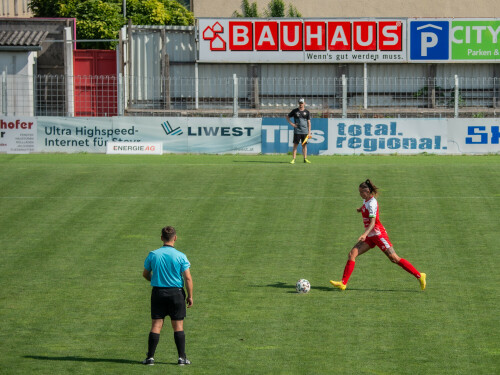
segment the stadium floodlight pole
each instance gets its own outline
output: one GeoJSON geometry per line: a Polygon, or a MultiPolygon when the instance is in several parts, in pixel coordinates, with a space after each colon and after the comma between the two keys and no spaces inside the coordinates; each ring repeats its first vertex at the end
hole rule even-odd
{"type": "Polygon", "coordinates": [[[123,6],[122,4],[123,10],[123,16],[125,20],[126,18],[126,0],[123,0],[123,6]]]}

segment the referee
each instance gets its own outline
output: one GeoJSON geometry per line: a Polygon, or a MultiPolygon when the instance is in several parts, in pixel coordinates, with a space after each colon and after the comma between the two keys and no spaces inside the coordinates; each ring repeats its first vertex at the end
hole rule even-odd
{"type": "Polygon", "coordinates": [[[148,350],[147,357],[142,363],[146,365],[154,365],[154,354],[159,341],[161,330],[163,326],[165,316],[169,315],[174,333],[174,339],[178,353],[178,365],[188,365],[192,363],[186,358],[185,347],[185,336],[183,328],[183,320],[186,316],[186,302],[188,307],[193,306],[193,283],[190,272],[190,264],[185,254],[175,249],[174,245],[177,239],[176,230],[171,226],[165,226],[161,232],[161,239],[164,245],[160,248],[149,253],[144,264],[143,277],[151,282],[152,289],[151,300],[151,311],[152,325],[148,340],[148,350]],[[185,283],[187,291],[187,299],[184,289],[185,283]]]}

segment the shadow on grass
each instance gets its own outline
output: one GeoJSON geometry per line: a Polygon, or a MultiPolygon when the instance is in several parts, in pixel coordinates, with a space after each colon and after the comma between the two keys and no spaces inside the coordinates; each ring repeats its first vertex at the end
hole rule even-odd
{"type": "MultiPolygon", "coordinates": [[[[25,355],[24,358],[39,360],[56,361],[86,362],[93,363],[97,363],[101,362],[108,363],[114,363],[127,364],[142,365],[142,361],[129,360],[125,359],[103,358],[94,358],[75,356],[43,356],[25,355]]],[[[155,365],[158,364],[168,364],[177,365],[177,362],[171,363],[159,362],[155,361],[155,365]]]]}
{"type": "MultiPolygon", "coordinates": [[[[421,290],[396,289],[388,289],[366,288],[349,288],[345,291],[333,287],[327,286],[312,286],[310,290],[318,290],[330,292],[346,293],[351,292],[385,292],[408,293],[421,293],[421,290]]],[[[296,293],[295,287],[294,283],[293,285],[282,282],[275,282],[277,283],[265,285],[269,287],[285,289],[289,289],[288,293],[296,293]]]]}
{"type": "MultiPolygon", "coordinates": [[[[365,288],[349,288],[346,290],[350,291],[361,292],[387,292],[408,293],[419,293],[422,292],[418,290],[398,289],[381,289],[371,288],[373,289],[365,288]]],[[[339,289],[335,289],[340,292],[346,292],[339,289]]]]}
{"type": "Polygon", "coordinates": [[[288,164],[291,162],[289,161],[274,161],[268,160],[270,161],[260,160],[235,160],[232,162],[237,163],[255,163],[274,164],[288,164]]]}
{"type": "MultiPolygon", "coordinates": [[[[271,287],[285,289],[291,289],[287,292],[289,293],[297,293],[295,288],[295,284],[289,284],[282,282],[275,282],[277,283],[265,285],[268,287],[271,287]]],[[[313,286],[315,287],[311,287],[311,290],[333,291],[333,288],[322,286],[313,286]]]]}

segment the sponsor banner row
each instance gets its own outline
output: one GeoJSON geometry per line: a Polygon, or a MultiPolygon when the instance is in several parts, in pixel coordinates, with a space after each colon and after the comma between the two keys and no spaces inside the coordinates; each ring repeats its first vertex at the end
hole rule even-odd
{"type": "MultiPolygon", "coordinates": [[[[157,117],[71,118],[49,117],[0,117],[0,153],[22,153],[41,152],[54,153],[67,152],[154,154],[171,153],[201,153],[278,154],[291,152],[293,147],[293,130],[284,118],[256,118],[252,119],[224,118],[161,118],[157,117]]],[[[421,153],[446,154],[469,154],[500,153],[500,119],[312,119],[312,136],[307,145],[309,155],[360,154],[416,154],[421,153]]]]}
{"type": "MultiPolygon", "coordinates": [[[[308,142],[308,154],[316,155],[383,154],[416,154],[421,153],[444,154],[471,154],[500,153],[500,119],[361,119],[312,119],[312,138],[308,142]]],[[[293,131],[284,119],[264,118],[262,124],[262,153],[287,153],[293,150],[293,131]]]]}
{"type": "Polygon", "coordinates": [[[500,19],[360,19],[270,19],[262,20],[237,18],[233,19],[202,18],[198,20],[199,62],[283,63],[388,62],[490,62],[500,60],[500,19]]]}

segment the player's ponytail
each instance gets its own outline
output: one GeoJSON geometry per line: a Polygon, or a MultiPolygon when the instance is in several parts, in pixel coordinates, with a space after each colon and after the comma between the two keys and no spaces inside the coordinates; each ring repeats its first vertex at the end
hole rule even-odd
{"type": "Polygon", "coordinates": [[[370,179],[367,179],[367,180],[359,185],[359,187],[365,189],[369,189],[370,193],[374,194],[372,195],[377,195],[378,193],[378,188],[372,183],[370,179]]]}

